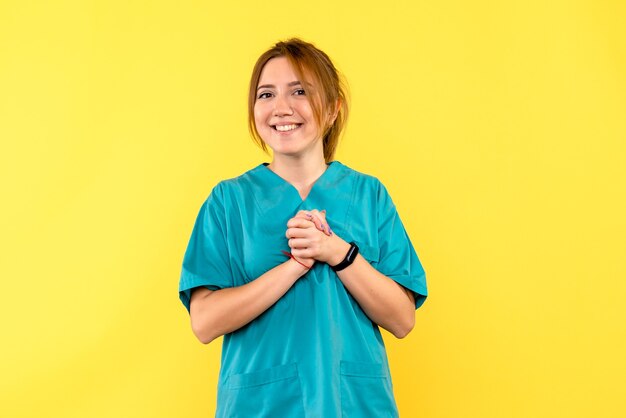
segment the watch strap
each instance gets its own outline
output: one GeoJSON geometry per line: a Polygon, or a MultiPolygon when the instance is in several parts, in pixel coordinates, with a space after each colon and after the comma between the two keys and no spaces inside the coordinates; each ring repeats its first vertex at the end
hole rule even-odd
{"type": "Polygon", "coordinates": [[[355,242],[350,242],[350,248],[347,253],[344,259],[338,264],[330,267],[336,272],[340,271],[346,268],[352,264],[356,258],[359,252],[359,248],[355,242]]]}

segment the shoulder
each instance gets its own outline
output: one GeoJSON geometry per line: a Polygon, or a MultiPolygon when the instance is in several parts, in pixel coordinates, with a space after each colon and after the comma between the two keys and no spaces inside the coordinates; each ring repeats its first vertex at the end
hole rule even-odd
{"type": "Polygon", "coordinates": [[[338,164],[338,169],[341,174],[353,181],[360,192],[368,192],[375,193],[378,195],[382,193],[386,193],[386,189],[383,184],[376,176],[356,170],[340,162],[336,161],[335,163],[338,164]]]}
{"type": "Polygon", "coordinates": [[[235,177],[222,180],[217,183],[212,189],[208,198],[213,198],[222,201],[229,198],[237,197],[238,195],[245,194],[247,190],[259,183],[259,172],[263,167],[264,166],[261,164],[235,177]]]}
{"type": "Polygon", "coordinates": [[[353,169],[340,163],[342,167],[340,168],[343,170],[354,180],[354,192],[358,195],[360,202],[370,202],[372,206],[372,213],[386,212],[395,210],[395,204],[387,188],[380,179],[373,175],[361,172],[353,169]]]}

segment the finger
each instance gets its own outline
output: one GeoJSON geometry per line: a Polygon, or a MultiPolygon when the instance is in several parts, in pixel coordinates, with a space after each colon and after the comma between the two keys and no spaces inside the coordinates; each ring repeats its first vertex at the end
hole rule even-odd
{"type": "Polygon", "coordinates": [[[288,242],[289,247],[293,249],[306,249],[310,245],[310,241],[308,239],[300,238],[290,238],[288,242]]]}
{"type": "Polygon", "coordinates": [[[307,229],[294,227],[295,228],[288,228],[285,234],[286,238],[290,239],[293,238],[310,238],[312,229],[311,230],[307,229]]]}
{"type": "MultiPolygon", "coordinates": [[[[323,232],[328,236],[332,235],[329,225],[325,221],[325,217],[322,212],[316,210],[312,210],[310,214],[308,211],[299,211],[293,219],[302,219],[307,221],[313,223],[317,229],[323,232]],[[311,214],[315,212],[315,215],[311,214]]],[[[287,225],[290,227],[299,227],[304,228],[304,224],[300,224],[292,223],[290,219],[287,225]]]]}
{"type": "Polygon", "coordinates": [[[322,218],[316,215],[320,213],[314,209],[311,213],[306,214],[306,218],[312,222],[313,222],[317,229],[321,231],[323,231],[323,226],[324,222],[320,219],[322,218]]]}
{"type": "Polygon", "coordinates": [[[308,211],[300,210],[296,215],[297,218],[304,218],[313,222],[318,230],[323,231],[325,234],[330,235],[329,232],[330,229],[326,221],[325,214],[325,209],[321,212],[316,209],[308,211]]]}
{"type": "Polygon", "coordinates": [[[312,221],[306,220],[308,219],[296,218],[292,218],[288,221],[287,226],[289,228],[310,228],[312,225],[312,221]]]}
{"type": "Polygon", "coordinates": [[[315,216],[314,218],[314,222],[317,229],[323,232],[327,235],[331,235],[329,225],[324,221],[319,218],[320,217],[315,216]]]}
{"type": "Polygon", "coordinates": [[[301,217],[303,217],[312,221],[314,220],[317,215],[317,218],[322,219],[319,215],[320,213],[318,210],[314,209],[313,210],[305,211],[299,211],[298,214],[301,217]]]}
{"type": "Polygon", "coordinates": [[[308,249],[293,249],[291,252],[293,256],[298,258],[299,259],[306,258],[311,259],[313,258],[312,254],[313,254],[312,250],[308,249]]]}
{"type": "Polygon", "coordinates": [[[316,222],[316,227],[327,235],[329,236],[333,234],[332,233],[330,229],[330,227],[326,219],[326,210],[319,211],[316,209],[312,210],[311,211],[312,215],[319,220],[319,224],[317,223],[316,222]]]}
{"type": "Polygon", "coordinates": [[[301,210],[297,212],[296,217],[305,219],[312,220],[313,216],[310,211],[305,210],[301,210]]]}
{"type": "Polygon", "coordinates": [[[328,224],[329,223],[324,223],[323,228],[323,232],[328,236],[332,235],[332,233],[328,224]]]}
{"type": "Polygon", "coordinates": [[[325,209],[320,212],[320,215],[325,225],[325,231],[327,235],[332,235],[332,231],[326,217],[326,211],[325,209]]]}
{"type": "Polygon", "coordinates": [[[321,210],[315,209],[310,210],[312,211],[308,211],[314,216],[316,216],[324,220],[326,219],[326,210],[324,209],[320,211],[321,210]]]}
{"type": "Polygon", "coordinates": [[[312,213],[308,212],[303,215],[303,216],[310,221],[313,222],[315,221],[315,217],[312,213]]]}
{"type": "MultiPolygon", "coordinates": [[[[302,219],[312,223],[314,225],[315,225],[315,221],[314,217],[310,214],[304,214],[300,215],[296,215],[295,219],[302,219]]],[[[317,224],[316,227],[317,229],[317,224]]]]}

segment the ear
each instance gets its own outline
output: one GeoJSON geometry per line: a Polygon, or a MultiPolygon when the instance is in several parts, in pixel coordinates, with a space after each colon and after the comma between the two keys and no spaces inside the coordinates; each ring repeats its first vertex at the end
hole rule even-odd
{"type": "Polygon", "coordinates": [[[341,107],[341,100],[342,99],[338,98],[333,111],[329,113],[329,126],[332,126],[334,123],[338,115],[338,113],[341,107]]]}

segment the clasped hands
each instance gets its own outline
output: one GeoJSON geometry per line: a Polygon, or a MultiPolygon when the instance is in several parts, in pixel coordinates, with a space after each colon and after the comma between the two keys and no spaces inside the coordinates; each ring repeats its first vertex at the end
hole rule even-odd
{"type": "Polygon", "coordinates": [[[286,234],[291,253],[296,260],[310,268],[318,261],[326,263],[332,266],[339,264],[343,259],[350,248],[349,244],[335,234],[327,223],[325,210],[319,211],[315,209],[309,211],[301,210],[292,218],[288,221],[286,234]]]}

